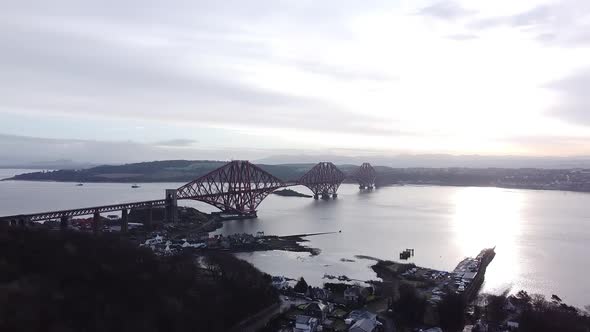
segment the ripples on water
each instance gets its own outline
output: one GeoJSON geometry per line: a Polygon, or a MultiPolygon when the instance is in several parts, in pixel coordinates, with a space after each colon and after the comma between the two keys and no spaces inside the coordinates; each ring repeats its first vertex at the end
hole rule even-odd
{"type": "MultiPolygon", "coordinates": [[[[377,278],[369,268],[371,261],[354,258],[357,254],[395,260],[404,248],[414,248],[416,255],[411,261],[419,265],[450,271],[464,256],[474,256],[484,247],[496,246],[497,255],[487,270],[484,291],[497,292],[510,288],[514,291],[522,289],[547,295],[558,294],[567,302],[579,306],[590,304],[590,284],[586,276],[590,271],[590,218],[587,208],[590,204],[590,194],[550,191],[517,190],[496,188],[408,186],[380,188],[372,192],[360,192],[356,185],[342,185],[338,199],[328,201],[270,195],[259,207],[259,218],[251,220],[227,221],[217,233],[226,234],[263,231],[267,234],[285,235],[292,234],[341,231],[341,233],[310,237],[308,245],[322,249],[319,256],[276,251],[238,254],[242,258],[248,260],[265,272],[296,278],[302,276],[313,283],[322,283],[323,274],[346,275],[351,278],[364,280],[377,278]],[[342,257],[355,262],[342,262],[342,257]]],[[[164,189],[180,187],[181,183],[142,184],[139,189],[132,189],[129,184],[86,184],[81,188],[72,183],[26,182],[0,182],[0,215],[41,211],[162,198],[164,189]]],[[[187,202],[193,206],[209,213],[215,209],[198,202],[187,202]]],[[[306,188],[297,187],[298,191],[307,192],[306,188]]],[[[0,176],[7,173],[0,170],[0,176]]]]}

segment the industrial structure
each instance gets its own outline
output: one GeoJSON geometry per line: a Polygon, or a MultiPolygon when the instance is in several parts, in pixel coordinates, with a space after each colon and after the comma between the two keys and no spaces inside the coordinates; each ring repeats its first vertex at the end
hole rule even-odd
{"type": "MultiPolygon", "coordinates": [[[[267,196],[277,189],[290,186],[301,185],[310,189],[315,199],[337,198],[337,190],[347,176],[331,162],[320,162],[302,176],[299,180],[292,182],[285,182],[257,166],[247,161],[236,160],[210,172],[176,189],[167,189],[163,200],[146,201],[48,212],[0,217],[0,221],[8,222],[11,226],[24,225],[28,222],[34,222],[59,219],[62,227],[67,228],[70,219],[77,216],[88,215],[93,215],[93,230],[99,233],[102,227],[101,213],[121,211],[121,231],[126,232],[128,228],[128,210],[133,209],[147,209],[148,213],[144,225],[151,226],[152,220],[152,209],[164,207],[165,222],[176,222],[178,217],[177,208],[177,200],[196,200],[215,206],[223,213],[230,216],[247,218],[256,217],[256,212],[259,205],[267,196]]],[[[369,163],[365,163],[354,173],[356,178],[363,187],[370,187],[374,186],[375,172],[369,163]]]]}

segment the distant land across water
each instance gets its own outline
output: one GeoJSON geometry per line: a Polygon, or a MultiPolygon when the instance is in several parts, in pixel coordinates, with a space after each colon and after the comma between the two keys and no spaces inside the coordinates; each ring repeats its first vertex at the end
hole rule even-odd
{"type": "MultiPolygon", "coordinates": [[[[376,183],[378,186],[411,184],[416,185],[484,186],[512,188],[558,190],[590,192],[590,168],[553,169],[533,168],[465,168],[461,167],[443,168],[398,168],[374,165],[377,175],[376,183]]],[[[225,164],[226,161],[165,160],[121,165],[105,165],[82,169],[66,169],[50,171],[31,172],[14,176],[9,180],[80,182],[140,183],[155,182],[189,182],[225,164]]],[[[297,163],[273,165],[259,163],[258,166],[284,181],[295,181],[316,164],[313,163],[297,163]]],[[[359,165],[347,164],[337,164],[339,168],[349,176],[345,182],[355,182],[351,177],[359,165]]]]}
{"type": "MultiPolygon", "coordinates": [[[[449,168],[453,167],[472,168],[530,168],[555,169],[590,168],[590,155],[561,157],[553,156],[540,156],[480,155],[475,154],[467,155],[437,154],[378,154],[372,153],[353,156],[341,155],[336,153],[312,154],[298,154],[277,154],[259,158],[249,158],[253,163],[267,165],[314,164],[320,161],[330,161],[338,165],[359,165],[366,162],[376,165],[386,166],[394,168],[449,168]]],[[[151,156],[141,157],[130,155],[125,158],[117,158],[95,154],[94,158],[72,160],[72,156],[62,155],[56,160],[50,159],[32,160],[25,158],[12,156],[0,150],[2,157],[0,161],[0,168],[23,169],[80,169],[89,168],[101,165],[121,165],[133,163],[138,163],[149,160],[181,161],[210,160],[227,160],[227,157],[209,157],[209,155],[197,150],[178,157],[163,157],[155,158],[151,156]]],[[[228,155],[249,155],[246,150],[244,153],[233,152],[228,155]]],[[[236,158],[243,159],[246,157],[236,158]]]]}

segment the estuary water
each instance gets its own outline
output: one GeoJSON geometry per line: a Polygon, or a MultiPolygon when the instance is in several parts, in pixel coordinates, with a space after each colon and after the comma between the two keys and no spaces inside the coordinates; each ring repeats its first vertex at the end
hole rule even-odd
{"type": "MultiPolygon", "coordinates": [[[[342,275],[361,280],[377,279],[370,269],[371,261],[354,257],[360,255],[396,260],[405,248],[415,248],[415,255],[410,261],[422,266],[451,271],[462,258],[478,254],[482,248],[495,246],[497,254],[487,271],[483,291],[497,293],[508,289],[515,292],[521,289],[546,295],[557,294],[570,304],[582,307],[590,303],[590,194],[568,192],[466,187],[406,186],[383,187],[370,192],[361,192],[356,185],[346,184],[341,186],[337,200],[317,201],[312,199],[271,195],[260,205],[257,219],[227,221],[215,234],[252,233],[262,231],[269,235],[283,235],[325,232],[336,233],[309,237],[308,245],[322,250],[318,256],[278,251],[237,254],[267,273],[295,278],[302,276],[310,283],[318,285],[328,280],[322,278],[325,274],[342,275]]],[[[2,181],[0,185],[0,216],[161,198],[166,188],[178,188],[182,183],[162,183],[140,184],[140,188],[132,189],[130,184],[94,183],[77,186],[73,183],[2,181]]],[[[180,202],[209,213],[215,209],[200,202],[180,202]]],[[[22,173],[22,170],[0,170],[0,178],[22,173]]],[[[295,187],[299,192],[309,192],[305,187],[295,187]]]]}

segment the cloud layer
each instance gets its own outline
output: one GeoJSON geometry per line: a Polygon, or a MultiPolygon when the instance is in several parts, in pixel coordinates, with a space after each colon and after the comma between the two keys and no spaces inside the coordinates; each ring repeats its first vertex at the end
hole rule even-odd
{"type": "MultiPolygon", "coordinates": [[[[196,146],[205,150],[245,148],[235,137],[246,135],[259,138],[247,147],[252,151],[274,148],[289,149],[359,149],[396,152],[431,153],[538,154],[542,146],[518,140],[524,128],[528,137],[574,137],[575,142],[590,139],[588,109],[590,54],[590,2],[581,0],[511,2],[507,0],[441,1],[286,1],[265,0],[216,2],[179,0],[164,2],[152,0],[94,1],[57,0],[49,2],[25,0],[0,4],[0,116],[23,119],[0,123],[0,133],[16,134],[32,126],[25,118],[33,115],[45,132],[60,133],[50,137],[81,141],[66,146],[91,145],[97,138],[56,124],[48,120],[50,116],[85,119],[87,131],[95,131],[96,118],[120,119],[122,127],[131,129],[139,120],[178,126],[178,134],[167,137],[146,131],[145,137],[128,136],[146,156],[158,153],[168,157],[196,146]]],[[[555,151],[551,154],[587,154],[583,146],[573,150],[555,151]]]]}

